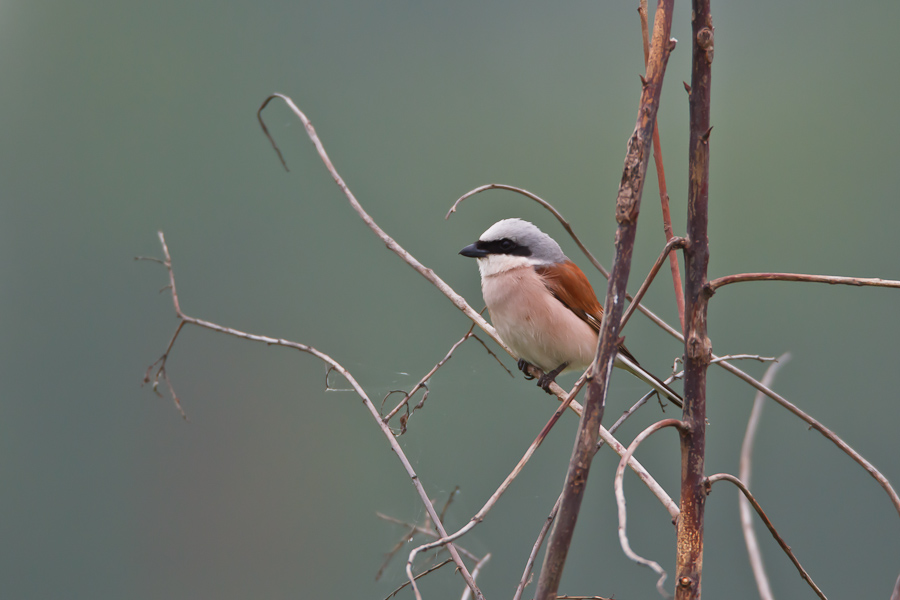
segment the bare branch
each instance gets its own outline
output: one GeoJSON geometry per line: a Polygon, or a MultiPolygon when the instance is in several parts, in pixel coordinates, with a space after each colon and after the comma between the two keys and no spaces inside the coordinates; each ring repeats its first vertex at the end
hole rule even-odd
{"type": "MultiPolygon", "coordinates": [[[[158,232],[165,258],[164,263],[168,271],[171,294],[176,315],[185,323],[251,341],[294,349],[315,356],[345,378],[362,400],[384,435],[403,466],[440,535],[446,537],[447,533],[419,478],[388,425],[382,421],[379,411],[352,374],[331,357],[311,346],[286,340],[267,336],[251,334],[186,315],[180,307],[171,259],[163,233],[158,232]]],[[[452,558],[466,582],[479,600],[483,600],[483,596],[477,586],[455,547],[451,543],[448,547],[452,558]]]]}
{"type": "Polygon", "coordinates": [[[821,283],[857,286],[869,286],[895,288],[900,288],[900,281],[875,278],[865,278],[803,274],[785,273],[745,273],[721,277],[713,280],[706,285],[707,294],[713,295],[722,286],[740,282],[757,281],[787,281],[821,283]]]}
{"type": "Polygon", "coordinates": [[[669,597],[663,586],[667,574],[657,562],[641,557],[632,550],[626,532],[627,517],[626,504],[623,488],[624,471],[627,460],[631,457],[642,442],[655,432],[666,427],[674,427],[682,432],[684,425],[679,419],[666,419],[653,424],[645,429],[632,441],[627,450],[620,460],[614,479],[615,494],[618,510],[618,529],[620,544],[627,557],[638,564],[651,568],[659,577],[656,586],[660,594],[664,597],[669,597]]]}
{"type": "Polygon", "coordinates": [[[826,596],[822,592],[803,568],[790,548],[779,534],[759,504],[741,480],[729,474],[724,473],[721,473],[710,476],[707,480],[707,494],[710,492],[712,484],[720,480],[728,481],[734,484],[743,494],[752,505],[773,536],[798,570],[803,578],[822,600],[827,600],[826,596]]]}
{"type": "Polygon", "coordinates": [[[900,577],[899,575],[896,581],[890,600],[900,600],[900,577]]]}
{"type": "MultiPolygon", "coordinates": [[[[753,526],[750,501],[742,494],[739,498],[740,519],[751,566],[760,595],[760,600],[775,600],[765,570],[762,556],[753,526]]],[[[751,481],[752,461],[753,448],[758,425],[765,402],[765,395],[759,390],[754,398],[754,402],[748,422],[740,454],[739,477],[749,489],[751,481]]],[[[791,357],[788,352],[779,357],[777,362],[770,365],[766,371],[762,381],[763,385],[770,387],[778,371],[791,357]]]]}

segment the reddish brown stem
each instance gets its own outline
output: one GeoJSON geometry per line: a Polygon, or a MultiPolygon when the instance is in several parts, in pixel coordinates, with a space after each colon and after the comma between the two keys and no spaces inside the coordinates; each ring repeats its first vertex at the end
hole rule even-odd
{"type": "MultiPolygon", "coordinates": [[[[672,225],[664,166],[662,156],[659,128],[655,126],[653,134],[653,157],[656,168],[662,215],[664,233],[667,243],[673,239],[674,235],[672,225]]],[[[676,302],[682,333],[684,332],[684,293],[677,255],[673,253],[669,255],[670,267],[672,275],[676,302]]],[[[644,60],[646,69],[649,58],[649,48],[647,0],[641,0],[638,11],[640,15],[644,50],[644,60]]]]}
{"type": "Polygon", "coordinates": [[[690,116],[688,215],[687,234],[690,243],[685,252],[686,283],[685,288],[685,403],[683,420],[686,426],[681,435],[682,463],[681,512],[677,530],[676,575],[676,600],[700,599],[701,583],[703,552],[703,524],[706,493],[704,473],[706,409],[706,376],[712,353],[707,331],[707,311],[709,295],[704,293],[709,259],[708,228],[708,195],[711,67],[713,56],[713,32],[709,0],[692,0],[692,74],[689,106],[690,116]]]}

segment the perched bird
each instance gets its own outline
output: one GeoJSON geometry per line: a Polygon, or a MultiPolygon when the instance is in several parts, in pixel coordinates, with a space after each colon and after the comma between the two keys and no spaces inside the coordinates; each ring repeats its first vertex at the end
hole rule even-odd
{"type": "MultiPolygon", "coordinates": [[[[520,358],[518,365],[523,372],[528,362],[546,373],[537,382],[549,394],[549,386],[561,372],[573,370],[584,371],[592,362],[597,349],[603,310],[585,274],[563,252],[558,243],[530,222],[516,218],[499,221],[486,230],[477,241],[458,252],[463,256],[476,258],[481,276],[482,292],[494,326],[500,337],[520,358]]],[[[681,397],[659,379],[642,368],[632,354],[620,343],[614,365],[625,369],[644,381],[679,407],[683,404],[681,397]]]]}

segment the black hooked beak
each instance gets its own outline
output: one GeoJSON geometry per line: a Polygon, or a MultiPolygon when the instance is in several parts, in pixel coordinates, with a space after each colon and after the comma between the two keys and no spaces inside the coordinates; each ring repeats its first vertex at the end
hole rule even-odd
{"type": "Polygon", "coordinates": [[[480,258],[484,257],[488,255],[487,251],[479,247],[479,243],[477,242],[465,247],[458,253],[463,256],[475,258],[480,258]]]}

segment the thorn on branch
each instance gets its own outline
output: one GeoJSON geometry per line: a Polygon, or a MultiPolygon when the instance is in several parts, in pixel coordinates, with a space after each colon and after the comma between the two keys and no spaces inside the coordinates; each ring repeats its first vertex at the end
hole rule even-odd
{"type": "Polygon", "coordinates": [[[688,83],[683,81],[683,84],[684,88],[688,95],[692,94],[691,93],[691,87],[688,83]]]}
{"type": "Polygon", "coordinates": [[[644,75],[640,74],[639,73],[639,77],[641,81],[642,85],[642,87],[646,88],[648,84],[648,81],[644,75]]]}
{"type": "Polygon", "coordinates": [[[701,141],[704,143],[708,143],[711,132],[713,128],[711,125],[701,137],[701,141]]]}

